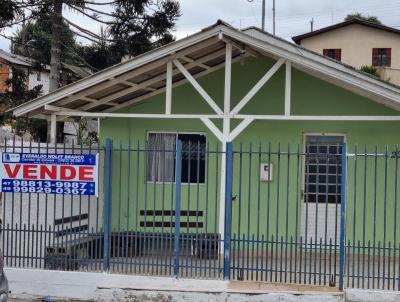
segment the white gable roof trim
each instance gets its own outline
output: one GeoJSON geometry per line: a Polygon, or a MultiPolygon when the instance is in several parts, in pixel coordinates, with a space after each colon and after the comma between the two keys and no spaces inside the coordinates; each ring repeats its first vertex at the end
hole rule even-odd
{"type": "Polygon", "coordinates": [[[160,65],[165,64],[170,60],[172,55],[189,47],[213,38],[222,37],[235,40],[265,54],[290,61],[293,67],[315,76],[324,78],[336,85],[395,109],[400,111],[400,88],[373,78],[356,70],[312,52],[296,45],[275,37],[263,32],[251,31],[242,32],[219,21],[216,25],[207,28],[196,34],[143,54],[132,59],[116,65],[69,85],[13,109],[14,115],[19,116],[26,115],[33,111],[89,88],[114,78],[148,64],[156,62],[160,65]]]}

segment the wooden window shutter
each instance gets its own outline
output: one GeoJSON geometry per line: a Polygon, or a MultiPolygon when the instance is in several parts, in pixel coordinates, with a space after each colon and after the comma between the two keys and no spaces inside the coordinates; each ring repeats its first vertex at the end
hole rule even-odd
{"type": "Polygon", "coordinates": [[[379,49],[377,48],[373,48],[372,53],[372,65],[374,66],[378,66],[379,64],[379,49]]]}
{"type": "Polygon", "coordinates": [[[341,49],[335,49],[335,60],[340,61],[341,61],[341,49]]]}
{"type": "Polygon", "coordinates": [[[386,65],[387,67],[391,67],[391,48],[387,48],[386,51],[386,65]]]}

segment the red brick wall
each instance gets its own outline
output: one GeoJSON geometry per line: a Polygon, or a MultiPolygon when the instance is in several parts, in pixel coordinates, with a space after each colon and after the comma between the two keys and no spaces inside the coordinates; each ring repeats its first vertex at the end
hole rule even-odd
{"type": "Polygon", "coordinates": [[[1,60],[0,61],[0,93],[1,93],[5,92],[7,88],[6,81],[9,77],[9,65],[6,65],[8,64],[1,60]]]}

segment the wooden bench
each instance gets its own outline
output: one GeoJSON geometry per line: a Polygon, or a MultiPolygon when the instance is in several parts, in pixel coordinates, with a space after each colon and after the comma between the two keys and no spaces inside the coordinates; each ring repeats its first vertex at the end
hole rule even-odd
{"type": "MultiPolygon", "coordinates": [[[[175,237],[175,210],[140,210],[140,226],[144,229],[141,231],[115,231],[110,233],[110,257],[139,257],[147,255],[152,256],[159,254],[167,255],[173,253],[175,237]]],[[[45,255],[45,267],[49,269],[76,270],[84,264],[85,260],[101,259],[103,255],[104,233],[95,233],[81,234],[83,230],[76,228],[67,228],[63,230],[55,233],[55,238],[60,237],[60,239],[55,239],[53,244],[46,246],[45,255]]],[[[203,217],[203,211],[183,210],[180,211],[181,219],[180,224],[179,243],[180,255],[189,255],[204,259],[218,259],[220,242],[221,239],[219,233],[204,233],[204,223],[199,219],[203,217]]],[[[56,225],[63,224],[68,224],[74,221],[88,219],[87,215],[79,218],[71,217],[64,218],[56,221],[56,225]]]]}

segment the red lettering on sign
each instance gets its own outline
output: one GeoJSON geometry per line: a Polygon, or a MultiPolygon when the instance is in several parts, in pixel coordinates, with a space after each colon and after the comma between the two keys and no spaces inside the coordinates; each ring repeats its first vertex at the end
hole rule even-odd
{"type": "Polygon", "coordinates": [[[76,176],[76,171],[74,167],[68,166],[61,166],[60,171],[60,179],[63,180],[73,180],[76,176]]]}
{"type": "Polygon", "coordinates": [[[49,168],[48,166],[42,165],[40,167],[40,179],[47,179],[48,176],[49,178],[49,179],[53,180],[57,179],[57,166],[54,166],[54,165],[49,168]]]}
{"type": "Polygon", "coordinates": [[[92,181],[94,180],[93,171],[93,167],[87,166],[80,166],[79,169],[79,180],[82,181],[92,181]]]}
{"type": "Polygon", "coordinates": [[[23,166],[23,178],[26,179],[37,179],[37,173],[36,175],[37,169],[37,165],[31,165],[27,164],[23,166]]]}
{"type": "Polygon", "coordinates": [[[5,169],[9,178],[16,178],[17,175],[20,169],[21,165],[22,164],[16,164],[13,170],[11,170],[11,168],[9,164],[4,164],[5,169]]]}

